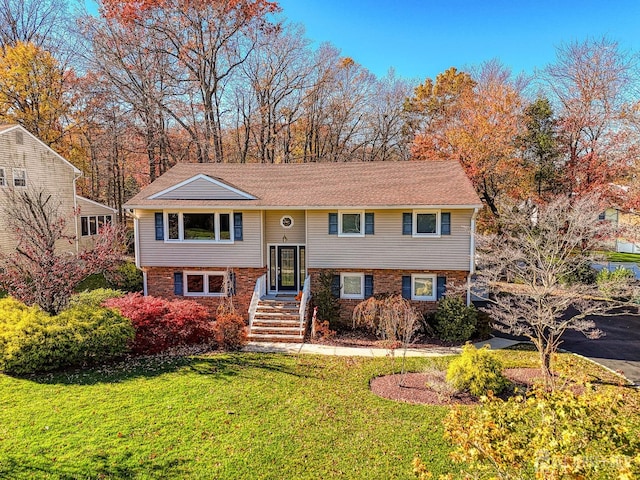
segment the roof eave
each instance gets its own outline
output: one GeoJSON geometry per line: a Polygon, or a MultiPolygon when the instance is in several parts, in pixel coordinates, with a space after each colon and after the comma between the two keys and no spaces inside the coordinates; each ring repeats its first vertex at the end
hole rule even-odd
{"type": "Polygon", "coordinates": [[[388,205],[326,205],[316,206],[294,205],[246,205],[235,203],[235,204],[205,205],[180,205],[172,204],[142,205],[130,204],[126,203],[123,207],[127,209],[136,210],[148,210],[171,209],[178,210],[183,209],[202,210],[215,208],[219,209],[264,210],[284,210],[288,209],[303,210],[385,210],[412,209],[473,209],[482,207],[482,203],[472,204],[410,204],[388,205]]]}

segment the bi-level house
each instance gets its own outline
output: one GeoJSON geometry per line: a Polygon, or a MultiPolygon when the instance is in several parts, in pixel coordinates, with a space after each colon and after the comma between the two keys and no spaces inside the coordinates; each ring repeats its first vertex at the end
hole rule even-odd
{"type": "Polygon", "coordinates": [[[288,337],[263,322],[279,310],[290,308],[290,333],[300,336],[304,323],[303,306],[289,299],[278,305],[278,298],[302,292],[302,304],[318,287],[318,274],[323,271],[332,271],[345,317],[359,301],[375,294],[396,293],[411,299],[421,311],[432,310],[450,283],[465,284],[473,271],[475,215],[482,203],[459,164],[452,161],[421,162],[314,163],[308,164],[179,164],[145,188],[125,205],[134,216],[137,265],[144,271],[145,294],[170,298],[180,296],[192,298],[213,308],[218,305],[226,275],[233,275],[235,307],[248,318],[253,339],[262,330],[270,334],[263,337],[271,340],[288,337]],[[264,302],[277,302],[267,308],[264,302]]]}
{"type": "Polygon", "coordinates": [[[84,248],[90,248],[100,225],[117,220],[114,209],[82,197],[76,194],[76,181],[81,175],[81,171],[20,125],[0,125],[0,254],[9,255],[15,250],[17,240],[10,228],[7,207],[11,193],[18,190],[43,191],[52,195],[52,201],[60,207],[60,214],[68,218],[67,227],[69,236],[76,238],[75,242],[60,242],[59,248],[75,252],[84,248]]]}

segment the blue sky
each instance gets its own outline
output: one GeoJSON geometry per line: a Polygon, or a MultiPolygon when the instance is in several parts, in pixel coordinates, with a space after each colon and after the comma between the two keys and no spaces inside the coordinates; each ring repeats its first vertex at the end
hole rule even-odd
{"type": "Polygon", "coordinates": [[[392,66],[400,77],[420,80],[434,76],[452,66],[460,68],[476,65],[496,57],[515,72],[533,73],[535,68],[542,68],[555,60],[555,47],[563,43],[605,36],[617,41],[625,50],[640,51],[640,0],[510,0],[279,0],[284,16],[291,22],[304,24],[309,39],[317,43],[328,41],[378,76],[384,75],[392,66]]]}

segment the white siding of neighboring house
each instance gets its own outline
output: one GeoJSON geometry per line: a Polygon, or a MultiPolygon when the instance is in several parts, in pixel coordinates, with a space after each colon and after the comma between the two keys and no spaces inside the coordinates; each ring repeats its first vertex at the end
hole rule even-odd
{"type": "MultiPolygon", "coordinates": [[[[52,201],[60,204],[59,214],[69,217],[67,234],[76,237],[76,224],[73,220],[75,189],[74,179],[76,175],[73,168],[41,143],[21,129],[11,129],[0,134],[0,167],[4,167],[7,185],[0,188],[0,253],[9,254],[15,250],[16,242],[8,223],[7,210],[8,200],[6,196],[13,188],[13,170],[21,168],[26,169],[27,189],[31,191],[47,190],[53,197],[52,201]],[[23,145],[16,143],[16,131],[22,132],[23,145]]],[[[74,242],[60,242],[60,249],[75,251],[76,247],[74,242]]]]}
{"type": "Polygon", "coordinates": [[[79,209],[79,213],[76,218],[79,243],[80,250],[91,248],[93,245],[94,236],[82,236],[81,223],[81,217],[86,216],[111,215],[112,221],[113,224],[117,223],[116,210],[89,200],[79,196],[75,197],[79,209]]]}
{"type": "Polygon", "coordinates": [[[443,235],[437,238],[414,238],[410,235],[402,235],[402,214],[411,210],[384,210],[374,211],[374,235],[367,235],[363,237],[342,237],[328,234],[328,211],[311,211],[307,213],[308,234],[306,247],[307,261],[307,268],[399,269],[468,271],[470,262],[470,227],[473,210],[454,210],[448,209],[443,211],[451,212],[451,235],[443,235]]]}
{"type": "MultiPolygon", "coordinates": [[[[149,210],[135,210],[134,215],[138,217],[138,231],[139,259],[141,267],[161,266],[172,267],[252,267],[259,268],[264,266],[262,262],[262,244],[261,231],[262,215],[260,211],[243,211],[243,240],[232,243],[165,242],[155,239],[155,211],[149,210]]],[[[201,209],[197,213],[204,213],[201,209]]]]}

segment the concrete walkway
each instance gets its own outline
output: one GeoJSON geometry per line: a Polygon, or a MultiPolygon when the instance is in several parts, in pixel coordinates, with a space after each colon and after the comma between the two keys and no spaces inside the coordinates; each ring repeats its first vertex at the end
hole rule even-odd
{"type": "MultiPolygon", "coordinates": [[[[358,347],[350,347],[334,346],[305,343],[300,344],[294,343],[249,342],[249,344],[241,350],[247,352],[271,353],[306,354],[342,356],[377,357],[385,357],[390,355],[389,349],[380,348],[358,347]]],[[[432,347],[430,348],[408,348],[406,354],[407,357],[433,357],[460,354],[462,348],[456,347],[432,347]]],[[[487,344],[493,349],[500,349],[522,342],[496,337],[489,340],[475,344],[476,348],[480,348],[487,344]]],[[[403,349],[397,349],[395,353],[398,356],[403,356],[403,349]]]]}

